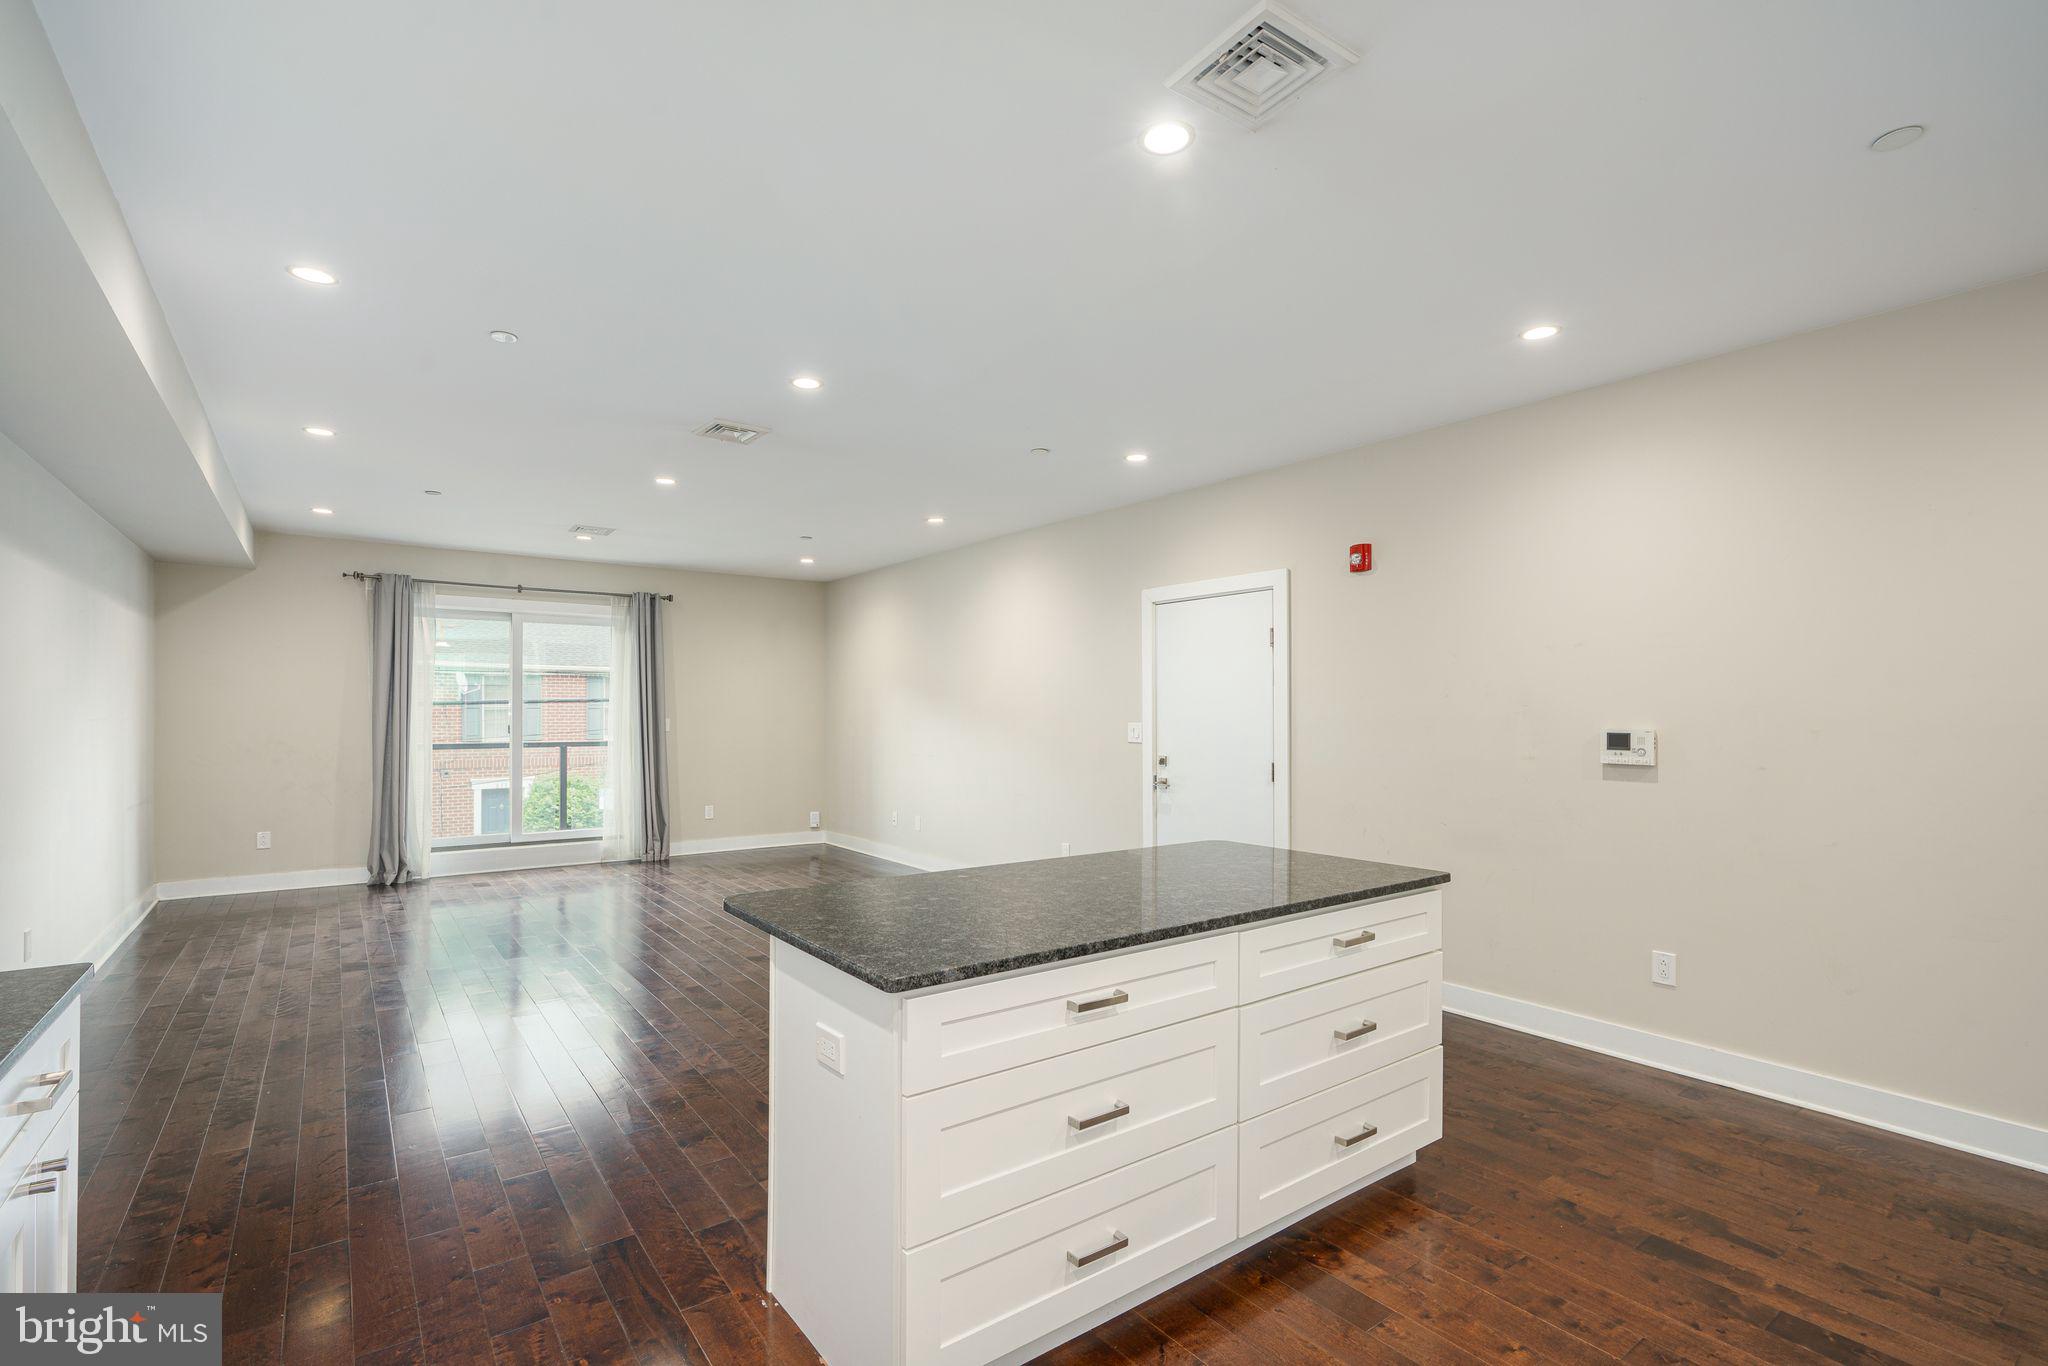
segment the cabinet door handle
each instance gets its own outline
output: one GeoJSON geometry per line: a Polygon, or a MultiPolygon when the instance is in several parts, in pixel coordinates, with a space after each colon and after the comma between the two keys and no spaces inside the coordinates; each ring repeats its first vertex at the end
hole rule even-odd
{"type": "Polygon", "coordinates": [[[24,1083],[27,1088],[46,1087],[50,1088],[48,1095],[37,1099],[17,1101],[9,1109],[10,1113],[27,1115],[45,1112],[54,1108],[74,1077],[74,1069],[67,1069],[60,1072],[48,1072],[32,1076],[24,1083]]]}
{"type": "Polygon", "coordinates": [[[1078,1015],[1128,1003],[1129,999],[1128,993],[1122,989],[1115,989],[1108,994],[1088,1001],[1068,1000],[1066,1004],[1070,1014],[1078,1015]]]}
{"type": "Polygon", "coordinates": [[[69,1168],[70,1160],[69,1155],[47,1160],[37,1164],[33,1170],[37,1175],[43,1175],[66,1172],[69,1168]]]}
{"type": "Polygon", "coordinates": [[[12,1193],[13,1196],[36,1196],[55,1193],[58,1184],[54,1179],[50,1179],[17,1186],[12,1193]]]}
{"type": "Polygon", "coordinates": [[[1337,1029],[1333,1031],[1336,1041],[1349,1042],[1377,1030],[1377,1021],[1369,1020],[1364,1020],[1356,1027],[1348,1030],[1342,1029],[1337,1029]]]}
{"type": "Polygon", "coordinates": [[[1078,1131],[1084,1131],[1110,1121],[1128,1116],[1131,1112],[1129,1105],[1119,1101],[1113,1101],[1111,1108],[1089,1117],[1069,1116],[1070,1127],[1078,1131]]]}
{"type": "Polygon", "coordinates": [[[1357,947],[1372,942],[1376,939],[1376,933],[1370,930],[1361,930],[1351,935],[1341,935],[1334,938],[1332,942],[1335,948],[1345,949],[1357,947]]]}
{"type": "Polygon", "coordinates": [[[1339,1145],[1348,1148],[1375,1136],[1378,1132],[1377,1126],[1367,1122],[1358,1133],[1347,1136],[1338,1134],[1335,1140],[1339,1145]]]}
{"type": "Polygon", "coordinates": [[[1129,1247],[1129,1238],[1120,1232],[1112,1231],[1112,1240],[1101,1247],[1084,1254],[1078,1254],[1072,1251],[1067,1252],[1067,1259],[1071,1265],[1077,1268],[1082,1267],[1129,1247]]]}

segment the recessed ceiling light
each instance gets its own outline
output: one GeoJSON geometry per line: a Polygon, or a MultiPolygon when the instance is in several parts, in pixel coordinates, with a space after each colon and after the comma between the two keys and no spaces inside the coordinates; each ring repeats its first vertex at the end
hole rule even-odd
{"type": "Polygon", "coordinates": [[[671,486],[675,485],[677,481],[674,477],[666,476],[656,476],[654,481],[657,485],[666,486],[671,486]]]}
{"type": "Polygon", "coordinates": [[[442,496],[442,491],[437,489],[426,489],[421,492],[427,496],[442,496]]]}
{"type": "Polygon", "coordinates": [[[1548,324],[1540,324],[1526,329],[1520,335],[1522,340],[1529,342],[1543,341],[1556,337],[1560,331],[1559,326],[1548,324]]]}
{"type": "Polygon", "coordinates": [[[1870,142],[1869,149],[1876,152],[1892,151],[1904,148],[1920,140],[1926,131],[1924,125],[1910,124],[1887,131],[1870,142]]]}
{"type": "Polygon", "coordinates": [[[943,516],[929,516],[925,519],[928,525],[939,525],[943,524],[945,520],[943,516]]]}
{"type": "Polygon", "coordinates": [[[592,535],[585,533],[576,533],[575,539],[587,542],[593,540],[592,535]]]}
{"type": "Polygon", "coordinates": [[[799,563],[802,565],[812,565],[816,562],[813,557],[805,556],[800,558],[799,563]]]}
{"type": "Polygon", "coordinates": [[[517,334],[507,330],[493,330],[488,333],[489,338],[495,342],[509,344],[518,342],[519,338],[517,334]]]}
{"type": "Polygon", "coordinates": [[[1031,449],[1030,454],[1034,456],[1048,456],[1052,453],[1049,448],[1041,447],[1036,447],[1031,449]]]}
{"type": "Polygon", "coordinates": [[[1148,452],[1134,451],[1126,454],[1124,458],[1127,463],[1140,464],[1145,463],[1149,458],[1148,452]]]}
{"type": "Polygon", "coordinates": [[[794,388],[807,391],[821,389],[822,382],[818,377],[807,375],[799,375],[792,378],[790,382],[794,388]]]}
{"type": "Polygon", "coordinates": [[[321,268],[308,265],[295,265],[289,268],[289,274],[300,281],[314,285],[331,286],[338,283],[336,276],[321,268]]]}
{"type": "Polygon", "coordinates": [[[333,515],[333,510],[327,507],[315,506],[309,510],[314,515],[325,516],[329,516],[333,515]]]}
{"type": "Polygon", "coordinates": [[[1193,131],[1187,124],[1177,121],[1168,121],[1152,125],[1143,133],[1142,144],[1147,151],[1160,156],[1170,155],[1183,151],[1192,143],[1193,131]]]}
{"type": "Polygon", "coordinates": [[[322,439],[332,438],[336,433],[333,429],[317,426],[304,426],[303,431],[310,436],[322,439]]]}
{"type": "Polygon", "coordinates": [[[809,534],[802,534],[799,539],[803,541],[810,541],[815,540],[813,536],[809,534]]]}

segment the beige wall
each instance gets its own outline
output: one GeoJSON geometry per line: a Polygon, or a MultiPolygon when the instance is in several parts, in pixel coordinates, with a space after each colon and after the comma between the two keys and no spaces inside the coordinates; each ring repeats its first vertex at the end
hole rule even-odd
{"type": "Polygon", "coordinates": [[[667,611],[672,839],[691,840],[802,830],[822,796],[822,588],[810,583],[631,566],[615,566],[263,533],[253,571],[166,564],[157,567],[157,878],[164,882],[238,874],[362,867],[368,838],[370,624],[366,588],[338,577],[345,570],[388,570],[429,577],[556,587],[674,592],[667,611]],[[255,848],[256,831],[272,831],[272,849],[255,848]]]}
{"type": "Polygon", "coordinates": [[[151,564],[145,555],[5,436],[0,436],[0,689],[0,717],[5,723],[6,774],[0,780],[0,969],[83,960],[105,953],[145,905],[151,881],[151,564]],[[31,955],[23,957],[24,930],[32,932],[31,955]]]}
{"type": "Polygon", "coordinates": [[[1296,847],[1451,869],[1446,975],[1466,985],[2037,1125],[2048,1121],[2036,1050],[2048,1031],[2048,835],[2048,275],[847,579],[828,589],[829,827],[941,858],[983,862],[1132,845],[1140,840],[1141,758],[1122,731],[1139,713],[1138,593],[1146,587],[1286,566],[1293,574],[1293,830],[1296,847]],[[1603,772],[1595,737],[1609,723],[1660,727],[1660,768],[1603,772]],[[1680,953],[1679,989],[1648,984],[1649,949],[1680,953]],[[1374,541],[1376,571],[1347,575],[1345,547],[1374,541]]]}

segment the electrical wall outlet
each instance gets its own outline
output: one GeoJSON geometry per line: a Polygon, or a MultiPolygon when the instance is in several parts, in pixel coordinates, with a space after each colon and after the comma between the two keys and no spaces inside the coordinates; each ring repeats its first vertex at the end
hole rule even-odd
{"type": "Polygon", "coordinates": [[[1677,955],[1671,951],[1652,950],[1651,955],[1651,981],[1655,984],[1663,986],[1674,987],[1678,986],[1678,970],[1677,955]]]}
{"type": "Polygon", "coordinates": [[[817,1061],[829,1070],[841,1076],[846,1073],[845,1036],[840,1032],[820,1022],[816,1026],[814,1050],[817,1061]]]}
{"type": "Polygon", "coordinates": [[[898,824],[898,818],[899,812],[892,810],[890,817],[890,825],[893,827],[898,824]]]}
{"type": "Polygon", "coordinates": [[[260,850],[266,850],[272,848],[272,841],[271,832],[266,830],[256,832],[256,847],[260,850]]]}
{"type": "Polygon", "coordinates": [[[706,804],[703,809],[703,819],[710,820],[714,819],[715,810],[713,805],[706,804]]]}
{"type": "Polygon", "coordinates": [[[809,813],[809,828],[815,830],[820,828],[821,823],[820,812],[814,810],[809,813]]]}
{"type": "Polygon", "coordinates": [[[922,818],[920,813],[913,816],[913,827],[915,831],[921,832],[922,828],[922,818]]]}
{"type": "Polygon", "coordinates": [[[22,933],[22,948],[21,955],[24,965],[32,960],[31,936],[32,932],[25,929],[22,933]]]}
{"type": "Polygon", "coordinates": [[[1062,841],[1060,844],[1060,855],[1067,858],[1071,853],[1071,847],[1070,842],[1062,841]]]}

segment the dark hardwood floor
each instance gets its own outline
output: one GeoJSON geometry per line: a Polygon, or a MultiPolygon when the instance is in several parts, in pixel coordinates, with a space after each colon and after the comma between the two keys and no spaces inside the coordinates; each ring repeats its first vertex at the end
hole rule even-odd
{"type": "MultiPolygon", "coordinates": [[[[81,1288],[223,1291],[228,1361],[604,1361],[815,1362],[815,1352],[761,1289],[766,1167],[766,940],[719,911],[725,891],[889,873],[891,866],[836,851],[807,849],[703,856],[661,867],[589,868],[442,880],[397,893],[341,888],[165,904],[102,973],[85,1000],[81,1288]]],[[[1237,1363],[1520,1360],[2013,1362],[2048,1360],[2048,1178],[1456,1018],[1446,1025],[1446,1136],[1407,1171],[1053,1353],[1060,1362],[1237,1363]]]]}

